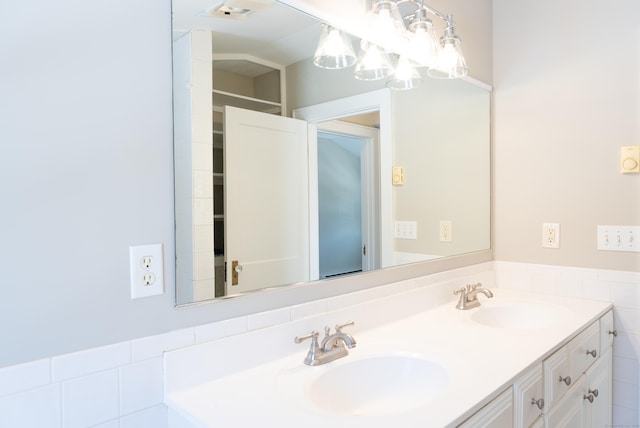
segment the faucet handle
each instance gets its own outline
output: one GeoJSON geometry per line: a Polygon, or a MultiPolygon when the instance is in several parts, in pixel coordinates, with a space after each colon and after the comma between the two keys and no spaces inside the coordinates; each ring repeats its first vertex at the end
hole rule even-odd
{"type": "Polygon", "coordinates": [[[479,282],[475,284],[467,284],[467,292],[472,291],[482,286],[483,285],[479,282]]]}
{"type": "Polygon", "coordinates": [[[312,340],[311,346],[317,345],[317,341],[319,336],[319,332],[314,330],[310,334],[301,336],[294,337],[294,341],[297,345],[305,340],[310,339],[312,340]]]}
{"type": "Polygon", "coordinates": [[[464,287],[454,290],[453,295],[461,294],[464,296],[465,292],[466,294],[467,289],[464,287]]]}
{"type": "Polygon", "coordinates": [[[314,330],[310,334],[302,336],[298,336],[294,338],[294,342],[298,344],[302,342],[307,339],[311,339],[311,342],[309,350],[304,360],[304,364],[312,366],[318,364],[318,357],[320,353],[320,348],[318,342],[319,332],[314,330]]]}
{"type": "Polygon", "coordinates": [[[342,324],[337,324],[335,328],[337,333],[341,333],[343,328],[348,326],[352,326],[356,323],[352,320],[342,324]]]}

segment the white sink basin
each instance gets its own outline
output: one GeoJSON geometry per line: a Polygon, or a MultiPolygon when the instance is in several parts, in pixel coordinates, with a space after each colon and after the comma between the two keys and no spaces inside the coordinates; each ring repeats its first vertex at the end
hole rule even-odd
{"type": "Polygon", "coordinates": [[[518,329],[535,329],[546,328],[561,323],[563,319],[563,313],[561,308],[554,305],[538,302],[512,302],[498,303],[482,306],[471,315],[471,319],[478,323],[492,327],[518,329]]]}
{"type": "Polygon", "coordinates": [[[302,387],[303,391],[287,391],[296,394],[311,407],[324,412],[345,415],[362,415],[371,416],[404,412],[416,408],[445,393],[449,382],[449,376],[442,366],[419,356],[408,354],[387,354],[364,357],[347,361],[353,356],[348,356],[332,367],[335,362],[320,367],[304,367],[304,371],[296,370],[298,375],[306,377],[304,382],[289,382],[283,387],[302,387]],[[322,372],[313,373],[314,369],[322,372]]]}

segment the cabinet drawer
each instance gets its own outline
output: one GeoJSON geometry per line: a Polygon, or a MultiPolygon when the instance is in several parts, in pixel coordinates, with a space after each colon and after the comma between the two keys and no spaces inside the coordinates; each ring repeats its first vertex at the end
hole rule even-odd
{"type": "Polygon", "coordinates": [[[521,427],[527,428],[539,417],[546,405],[543,395],[543,385],[542,368],[540,364],[537,364],[517,380],[514,384],[514,427],[518,428],[521,427]]]}
{"type": "Polygon", "coordinates": [[[575,380],[573,385],[561,399],[550,410],[546,417],[546,426],[556,428],[562,427],[565,428],[582,428],[586,427],[583,409],[583,398],[585,383],[585,376],[581,376],[580,378],[575,380]]]}
{"type": "Polygon", "coordinates": [[[571,375],[572,379],[577,379],[597,358],[600,353],[600,336],[599,321],[595,321],[577,336],[569,342],[568,346],[571,366],[571,375]]]}
{"type": "Polygon", "coordinates": [[[569,362],[569,353],[566,345],[549,357],[543,362],[544,378],[544,389],[545,409],[548,410],[565,394],[570,387],[571,383],[577,379],[571,377],[571,372],[569,362]]]}
{"type": "Polygon", "coordinates": [[[603,355],[612,345],[614,340],[614,331],[615,333],[613,312],[611,310],[601,317],[600,322],[600,350],[603,355]]]}

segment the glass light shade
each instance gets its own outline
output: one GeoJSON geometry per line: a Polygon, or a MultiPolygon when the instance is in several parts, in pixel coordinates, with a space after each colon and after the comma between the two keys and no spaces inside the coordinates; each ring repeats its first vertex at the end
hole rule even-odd
{"type": "Polygon", "coordinates": [[[314,56],[314,64],[319,67],[330,69],[338,69],[350,67],[355,63],[357,58],[350,39],[347,35],[338,29],[325,24],[316,50],[314,56]]]}
{"type": "Polygon", "coordinates": [[[361,80],[379,80],[389,76],[394,70],[388,55],[384,52],[376,45],[362,41],[361,43],[361,47],[354,73],[354,78],[361,80]]]}
{"type": "Polygon", "coordinates": [[[422,82],[422,80],[417,70],[412,65],[410,60],[405,56],[400,56],[393,74],[386,84],[390,89],[399,90],[406,90],[416,88],[420,86],[422,82]]]}
{"type": "Polygon", "coordinates": [[[454,28],[450,25],[445,29],[445,33],[441,39],[443,46],[440,52],[436,66],[428,70],[427,74],[431,77],[436,78],[452,79],[464,77],[468,74],[468,70],[461,47],[461,40],[454,33],[454,28]]]}
{"type": "Polygon", "coordinates": [[[421,20],[412,23],[410,27],[410,39],[409,54],[416,65],[420,67],[425,67],[432,68],[436,66],[440,53],[440,45],[437,38],[431,20],[421,20]]]}
{"type": "Polygon", "coordinates": [[[379,46],[383,47],[385,52],[399,52],[406,45],[408,40],[407,31],[405,26],[396,1],[384,0],[378,0],[372,5],[372,9],[369,14],[370,27],[372,32],[371,37],[377,41],[379,46]]]}

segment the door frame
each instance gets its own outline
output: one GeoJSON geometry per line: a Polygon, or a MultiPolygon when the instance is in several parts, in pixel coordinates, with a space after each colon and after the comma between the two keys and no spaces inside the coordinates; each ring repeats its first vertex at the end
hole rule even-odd
{"type": "Polygon", "coordinates": [[[309,125],[309,205],[310,227],[310,244],[309,253],[311,262],[310,271],[311,280],[319,278],[318,262],[319,258],[318,249],[319,236],[318,223],[318,193],[317,148],[317,124],[356,115],[378,111],[380,118],[379,141],[379,175],[380,179],[378,188],[379,202],[379,247],[380,264],[379,268],[393,266],[393,238],[392,215],[393,211],[392,188],[392,112],[391,89],[382,89],[293,110],[293,117],[307,121],[309,125]]]}
{"type": "Polygon", "coordinates": [[[360,178],[361,182],[361,230],[362,240],[360,248],[362,270],[367,271],[379,268],[379,247],[377,243],[379,226],[378,211],[379,213],[378,193],[379,183],[378,164],[377,160],[379,140],[378,130],[370,127],[340,121],[320,122],[317,126],[317,131],[322,134],[343,135],[358,138],[362,143],[360,156],[361,170],[360,178]],[[367,251],[363,251],[362,245],[366,245],[367,251]]]}

